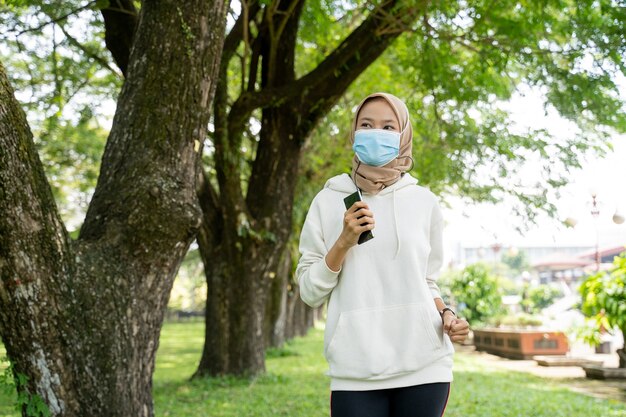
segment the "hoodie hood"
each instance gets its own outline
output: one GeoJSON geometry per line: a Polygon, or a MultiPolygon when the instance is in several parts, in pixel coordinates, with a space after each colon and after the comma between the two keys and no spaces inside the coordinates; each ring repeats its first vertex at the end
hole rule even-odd
{"type": "MultiPolygon", "coordinates": [[[[401,241],[399,236],[399,232],[396,205],[396,191],[406,187],[416,185],[418,181],[408,173],[404,173],[399,180],[377,192],[375,195],[384,196],[391,193],[393,197],[393,214],[396,242],[396,251],[394,257],[396,260],[401,248],[401,241]]],[[[327,181],[324,187],[336,191],[349,194],[354,193],[357,188],[351,177],[348,174],[344,173],[331,178],[327,181]]],[[[363,195],[372,195],[366,191],[365,191],[363,195]]]]}
{"type": "MultiPolygon", "coordinates": [[[[331,178],[325,183],[324,188],[328,188],[335,191],[344,192],[350,194],[356,191],[356,186],[349,175],[345,173],[338,175],[331,178]]],[[[419,182],[419,181],[408,173],[404,173],[396,182],[382,189],[377,195],[382,196],[388,194],[405,187],[415,185],[419,182]]],[[[369,195],[368,191],[363,191],[364,195],[369,195]]]]}

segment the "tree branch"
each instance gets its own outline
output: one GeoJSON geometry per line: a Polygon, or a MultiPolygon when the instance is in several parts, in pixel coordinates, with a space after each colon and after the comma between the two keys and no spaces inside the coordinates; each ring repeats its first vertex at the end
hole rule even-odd
{"type": "Polygon", "coordinates": [[[58,24],[59,27],[68,40],[69,43],[84,52],[86,56],[92,59],[102,66],[110,71],[114,74],[121,77],[123,75],[112,67],[111,67],[107,61],[103,58],[93,51],[89,50],[86,46],[82,45],[79,41],[69,34],[62,24],[58,24]]]}
{"type": "Polygon", "coordinates": [[[225,38],[220,67],[218,82],[213,105],[213,114],[215,129],[213,140],[215,151],[214,157],[216,174],[219,185],[219,198],[223,209],[222,213],[235,213],[234,217],[224,219],[224,225],[231,233],[237,226],[237,215],[244,209],[243,196],[240,180],[240,170],[238,157],[240,140],[238,136],[242,132],[236,132],[230,129],[229,115],[227,111],[228,106],[228,78],[227,74],[228,66],[244,36],[244,26],[249,25],[250,21],[254,19],[261,8],[257,0],[253,0],[248,6],[249,10],[247,16],[242,12],[231,30],[225,38]]]}
{"type": "Polygon", "coordinates": [[[92,6],[97,3],[98,0],[93,0],[85,5],[78,8],[61,16],[54,18],[35,27],[25,29],[17,33],[16,36],[19,36],[25,33],[39,31],[44,27],[48,25],[53,23],[57,23],[66,19],[71,16],[79,13],[84,10],[88,9],[92,6]]]}
{"type": "Polygon", "coordinates": [[[101,9],[105,24],[105,43],[117,65],[121,70],[124,76],[127,76],[129,58],[134,39],[135,31],[138,22],[137,11],[132,0],[110,0],[108,6],[101,9]]]}
{"type": "Polygon", "coordinates": [[[260,91],[243,93],[233,104],[230,114],[237,114],[237,120],[232,121],[242,123],[255,108],[275,106],[286,101],[294,100],[302,106],[300,114],[312,113],[307,117],[306,126],[312,126],[332,105],[359,75],[384,52],[388,45],[403,32],[399,29],[407,30],[425,8],[426,0],[418,6],[408,8],[400,7],[402,3],[398,0],[389,0],[374,9],[358,28],[353,31],[346,39],[313,70],[293,83],[267,88],[260,91]]]}
{"type": "Polygon", "coordinates": [[[222,217],[222,210],[219,202],[219,198],[213,186],[210,182],[209,176],[199,163],[198,166],[198,196],[203,215],[202,224],[197,239],[203,240],[203,247],[207,247],[214,248],[219,245],[221,238],[221,232],[223,229],[223,225],[221,221],[222,217]]]}
{"type": "Polygon", "coordinates": [[[246,91],[250,92],[254,92],[256,87],[256,83],[258,74],[258,67],[261,50],[261,43],[257,37],[252,44],[252,53],[250,61],[250,68],[247,88],[246,91]]]}
{"type": "Polygon", "coordinates": [[[244,26],[249,26],[249,24],[256,16],[260,9],[260,6],[257,0],[252,0],[248,6],[248,13],[246,17],[242,12],[225,38],[224,43],[221,65],[224,66],[228,66],[228,63],[232,57],[244,37],[244,26]]]}

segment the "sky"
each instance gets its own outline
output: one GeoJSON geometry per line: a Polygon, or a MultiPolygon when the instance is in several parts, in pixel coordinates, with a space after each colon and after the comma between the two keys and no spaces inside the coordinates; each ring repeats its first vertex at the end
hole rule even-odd
{"type": "MultiPolygon", "coordinates": [[[[497,242],[505,247],[548,246],[596,246],[596,221],[591,214],[591,190],[595,188],[600,211],[597,221],[600,248],[626,244],[626,223],[618,225],[611,220],[616,211],[626,216],[626,135],[615,135],[612,142],[615,149],[603,158],[588,156],[582,164],[582,168],[571,173],[569,183],[563,190],[562,197],[555,202],[559,213],[559,220],[541,215],[537,225],[521,236],[514,228],[520,220],[512,215],[506,203],[496,204],[483,204],[470,206],[458,200],[448,200],[452,207],[443,209],[446,220],[444,239],[447,248],[446,252],[451,253],[460,246],[465,247],[490,246],[497,242]],[[559,221],[571,216],[578,221],[574,228],[568,228],[559,221]]],[[[553,110],[544,115],[543,100],[540,92],[523,89],[508,102],[502,106],[511,112],[511,118],[519,129],[531,126],[537,128],[542,127],[557,135],[571,135],[576,125],[561,118],[553,110]]],[[[626,93],[626,83],[621,79],[621,90],[626,93]]],[[[533,173],[532,165],[527,171],[533,173]]]]}

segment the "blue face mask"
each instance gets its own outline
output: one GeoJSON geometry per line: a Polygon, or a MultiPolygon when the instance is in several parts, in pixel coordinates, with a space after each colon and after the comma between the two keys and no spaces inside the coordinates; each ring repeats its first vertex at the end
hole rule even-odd
{"type": "Polygon", "coordinates": [[[400,139],[401,133],[399,132],[381,129],[362,129],[356,131],[353,149],[360,161],[365,164],[378,167],[383,166],[387,164],[399,156],[400,139]]]}

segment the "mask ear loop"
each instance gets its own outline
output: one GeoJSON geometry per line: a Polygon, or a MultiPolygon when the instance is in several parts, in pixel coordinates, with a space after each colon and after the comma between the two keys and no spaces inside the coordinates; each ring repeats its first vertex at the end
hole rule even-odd
{"type": "Polygon", "coordinates": [[[356,178],[358,170],[359,166],[360,168],[361,161],[357,159],[357,166],[354,173],[354,178],[352,178],[354,184],[357,190],[360,194],[360,190],[356,183],[356,178]]]}
{"type": "Polygon", "coordinates": [[[410,172],[414,167],[414,161],[412,157],[407,155],[408,156],[400,156],[396,159],[407,158],[409,158],[411,161],[411,165],[409,169],[405,172],[410,172]]]}

